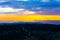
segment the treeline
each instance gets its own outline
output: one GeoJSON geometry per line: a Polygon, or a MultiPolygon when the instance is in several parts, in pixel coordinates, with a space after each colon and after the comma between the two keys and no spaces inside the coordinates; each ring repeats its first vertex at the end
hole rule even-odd
{"type": "Polygon", "coordinates": [[[53,34],[54,35],[59,32],[60,32],[60,25],[56,25],[48,24],[2,24],[4,25],[0,25],[0,39],[3,40],[25,40],[23,39],[28,40],[51,40],[53,38],[53,34]]]}

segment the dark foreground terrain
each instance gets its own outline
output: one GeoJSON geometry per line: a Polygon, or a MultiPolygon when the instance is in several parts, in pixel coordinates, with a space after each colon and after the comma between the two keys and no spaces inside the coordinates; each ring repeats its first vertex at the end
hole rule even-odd
{"type": "Polygon", "coordinates": [[[0,27],[0,40],[60,40],[60,25],[56,25],[48,24],[21,24],[17,23],[19,24],[1,24],[0,27]]]}

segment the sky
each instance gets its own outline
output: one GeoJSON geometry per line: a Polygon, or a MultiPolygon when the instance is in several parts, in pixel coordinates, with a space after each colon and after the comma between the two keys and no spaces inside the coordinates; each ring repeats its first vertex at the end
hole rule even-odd
{"type": "MultiPolygon", "coordinates": [[[[9,9],[9,8],[12,8],[12,9],[20,9],[21,8],[21,9],[29,10],[29,11],[33,11],[38,13],[43,12],[44,14],[48,14],[49,13],[49,14],[52,14],[53,13],[53,14],[56,14],[56,13],[59,14],[60,13],[60,1],[59,0],[2,0],[0,1],[0,8],[2,8],[5,7],[9,9]],[[51,12],[50,10],[52,10],[51,12]],[[8,8],[8,7],[10,7],[8,8]]],[[[3,9],[4,10],[4,9],[3,9]]]]}
{"type": "MultiPolygon", "coordinates": [[[[60,0],[0,0],[0,13],[5,13],[6,12],[10,13],[10,12],[19,12],[21,13],[24,14],[25,11],[25,14],[28,14],[29,13],[29,14],[34,14],[35,13],[35,15],[29,17],[32,17],[35,19],[37,18],[37,19],[39,19],[40,21],[42,19],[44,18],[44,19],[47,19],[47,21],[43,21],[44,23],[53,23],[54,24],[54,23],[60,24],[60,21],[59,21],[60,20],[59,18],[60,18],[60,0]],[[51,19],[51,17],[50,16],[52,16],[52,15],[57,15],[57,16],[55,16],[56,18],[54,21],[50,21],[48,22],[49,18],[51,19]],[[46,16],[46,18],[44,18],[44,16],[43,15],[47,15],[48,14],[48,17],[46,16]],[[39,17],[39,15],[40,15],[41,18],[40,20],[39,18],[37,18],[37,17],[39,17]],[[57,22],[56,19],[59,19],[57,22]],[[39,15],[36,15],[36,14],[39,14],[39,15]],[[36,18],[35,18],[35,15],[36,15],[36,18]],[[40,14],[42,14],[42,16],[40,14]],[[57,16],[59,17],[57,18],[57,16]],[[50,15],[50,16],[49,15],[50,15]],[[34,16],[34,17],[33,16],[34,16]],[[43,16],[43,17],[42,16],[43,16]],[[59,21],[59,22],[58,21],[59,21]]],[[[7,16],[3,14],[3,15],[2,14],[0,18],[3,19],[3,20],[6,19],[7,16]],[[4,19],[3,17],[5,17],[4,19]]],[[[11,18],[11,15],[9,15],[10,18],[13,19],[11,18]]],[[[52,17],[52,19],[54,19],[54,17],[52,17]]],[[[23,15],[21,19],[23,18],[23,15]]],[[[28,21],[28,19],[25,20],[28,21]]],[[[18,18],[20,20],[19,17],[18,18]]],[[[33,19],[31,19],[32,21],[33,19]]],[[[17,16],[15,15],[17,17],[17,16]]],[[[26,16],[27,17],[27,16],[26,16]]],[[[8,19],[8,18],[7,18],[8,19]]],[[[25,19],[25,18],[24,18],[25,19]]],[[[15,20],[15,19],[14,20],[15,20]]],[[[30,19],[29,19],[30,20],[30,19]]]]}

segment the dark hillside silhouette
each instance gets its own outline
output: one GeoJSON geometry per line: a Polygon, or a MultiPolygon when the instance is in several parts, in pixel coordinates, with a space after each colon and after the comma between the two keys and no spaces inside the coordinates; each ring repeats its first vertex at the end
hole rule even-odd
{"type": "MultiPolygon", "coordinates": [[[[58,36],[57,34],[60,34],[60,25],[53,25],[53,24],[35,24],[33,23],[33,24],[28,24],[26,23],[26,24],[20,24],[20,23],[17,23],[17,24],[3,24],[3,25],[0,25],[0,40],[52,40],[52,39],[54,40],[53,37],[54,35],[57,35],[58,36]]],[[[60,36],[59,36],[60,37],[60,36]]]]}

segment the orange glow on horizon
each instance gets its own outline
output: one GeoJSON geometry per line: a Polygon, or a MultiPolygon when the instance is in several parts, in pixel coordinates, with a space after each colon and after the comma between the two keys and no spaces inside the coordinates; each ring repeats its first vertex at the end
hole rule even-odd
{"type": "Polygon", "coordinates": [[[25,22],[23,21],[28,22],[40,21],[53,20],[60,20],[60,15],[45,15],[33,14],[28,14],[24,15],[26,14],[20,15],[8,14],[0,14],[0,21],[21,21],[25,22]]]}

